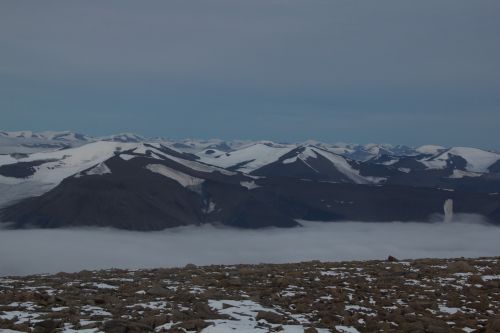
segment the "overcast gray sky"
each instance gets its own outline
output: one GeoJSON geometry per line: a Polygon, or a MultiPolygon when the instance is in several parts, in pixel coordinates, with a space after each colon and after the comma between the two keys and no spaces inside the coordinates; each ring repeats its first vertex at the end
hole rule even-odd
{"type": "Polygon", "coordinates": [[[253,0],[85,1],[32,1],[2,0],[0,6],[0,129],[60,130],[69,129],[95,135],[126,131],[137,132],[146,136],[263,139],[297,141],[312,138],[325,141],[385,142],[415,145],[430,143],[477,146],[500,149],[500,0],[338,1],[253,0]]]}

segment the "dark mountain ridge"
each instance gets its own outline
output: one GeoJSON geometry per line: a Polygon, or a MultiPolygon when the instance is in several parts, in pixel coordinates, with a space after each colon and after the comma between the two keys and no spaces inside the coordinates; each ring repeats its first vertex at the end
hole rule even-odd
{"type": "Polygon", "coordinates": [[[25,198],[17,202],[12,202],[0,210],[0,220],[15,228],[41,227],[50,228],[73,226],[96,226],[148,231],[187,225],[216,224],[244,228],[279,227],[299,226],[298,220],[337,221],[345,220],[366,221],[426,221],[443,215],[443,202],[452,198],[455,213],[481,214],[491,223],[500,224],[500,174],[488,171],[498,163],[491,159],[491,164],[477,163],[468,155],[456,155],[464,150],[441,151],[437,154],[417,154],[409,156],[380,155],[366,161],[356,161],[335,153],[322,146],[306,145],[295,147],[268,144],[236,150],[213,157],[179,150],[163,143],[96,142],[62,151],[5,157],[8,162],[0,163],[0,175],[11,183],[34,184],[51,181],[52,189],[38,196],[25,198]],[[242,166],[250,173],[239,172],[242,166]]]}

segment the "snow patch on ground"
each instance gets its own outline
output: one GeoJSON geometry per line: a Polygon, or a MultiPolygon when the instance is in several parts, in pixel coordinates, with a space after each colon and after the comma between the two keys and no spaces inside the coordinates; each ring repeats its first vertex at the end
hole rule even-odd
{"type": "Polygon", "coordinates": [[[485,275],[481,277],[483,281],[500,280],[500,275],[485,275]]]}
{"type": "MultiPolygon", "coordinates": [[[[262,319],[257,322],[256,318],[259,311],[271,312],[272,313],[279,314],[279,312],[272,308],[268,308],[250,300],[209,300],[208,303],[211,308],[220,314],[229,316],[230,319],[221,319],[210,321],[214,324],[200,331],[203,333],[211,333],[240,332],[244,333],[263,332],[269,332],[268,328],[257,325],[262,322],[267,324],[274,328],[280,326],[284,329],[279,332],[290,333],[303,333],[305,328],[303,325],[287,325],[271,324],[262,319]]],[[[324,333],[329,332],[327,329],[317,329],[319,333],[324,333]]]]}
{"type": "Polygon", "coordinates": [[[335,327],[337,331],[341,332],[342,333],[361,333],[355,328],[350,326],[336,325],[335,327]]]}

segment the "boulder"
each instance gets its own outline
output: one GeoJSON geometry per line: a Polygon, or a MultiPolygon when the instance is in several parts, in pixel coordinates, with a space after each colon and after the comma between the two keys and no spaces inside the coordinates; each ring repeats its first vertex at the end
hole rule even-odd
{"type": "Polygon", "coordinates": [[[448,271],[452,273],[459,273],[470,272],[474,272],[476,271],[470,264],[465,261],[456,261],[448,264],[448,271]]]}
{"type": "Polygon", "coordinates": [[[258,311],[256,318],[257,321],[262,320],[264,320],[270,323],[275,324],[281,324],[285,322],[285,318],[281,315],[274,312],[266,311],[258,311]]]}
{"type": "Polygon", "coordinates": [[[109,320],[104,323],[103,327],[104,333],[134,333],[149,332],[154,331],[148,326],[143,324],[131,322],[124,320],[109,320]]]}
{"type": "Polygon", "coordinates": [[[146,291],[148,295],[165,297],[172,295],[170,294],[172,293],[168,290],[158,285],[156,285],[146,291]]]}
{"type": "Polygon", "coordinates": [[[51,333],[56,332],[56,329],[60,326],[60,322],[59,322],[52,320],[46,320],[38,322],[34,325],[33,333],[51,333]]]}
{"type": "Polygon", "coordinates": [[[174,328],[182,328],[188,331],[196,331],[198,332],[210,325],[210,324],[200,319],[194,319],[192,320],[188,320],[174,326],[174,328]]]}
{"type": "Polygon", "coordinates": [[[311,327],[306,328],[304,329],[304,333],[318,333],[318,332],[315,328],[311,327]]]}

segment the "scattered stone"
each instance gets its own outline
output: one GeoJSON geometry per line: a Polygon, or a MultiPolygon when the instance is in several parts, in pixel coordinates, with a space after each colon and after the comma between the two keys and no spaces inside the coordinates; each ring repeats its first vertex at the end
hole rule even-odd
{"type": "Polygon", "coordinates": [[[289,264],[273,264],[168,268],[145,270],[108,270],[19,277],[0,277],[0,331],[7,329],[20,332],[53,333],[67,330],[93,329],[108,333],[132,333],[153,331],[169,333],[200,332],[212,325],[208,330],[237,332],[243,322],[249,327],[255,327],[267,332],[279,332],[291,330],[307,333],[330,332],[424,332],[432,333],[474,331],[489,333],[500,332],[500,257],[468,259],[425,259],[400,262],[390,257],[383,261],[343,262],[333,263],[315,261],[289,264]]]}

